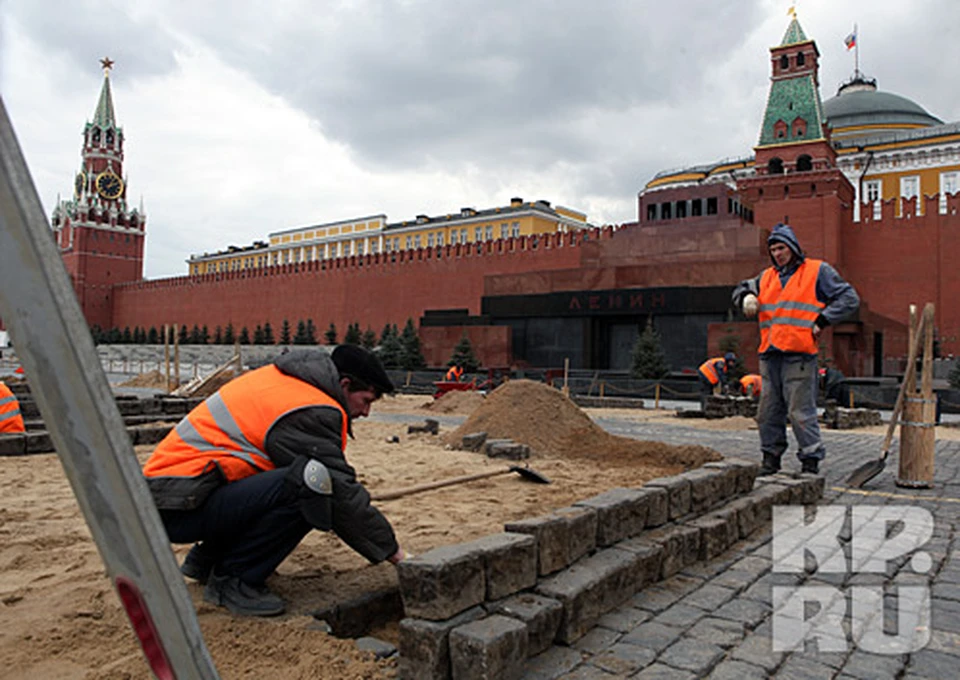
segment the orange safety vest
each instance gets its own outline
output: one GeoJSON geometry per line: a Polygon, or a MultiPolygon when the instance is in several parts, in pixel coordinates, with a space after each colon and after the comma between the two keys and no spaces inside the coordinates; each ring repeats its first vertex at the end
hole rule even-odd
{"type": "Polygon", "coordinates": [[[707,378],[711,385],[715,385],[721,381],[720,373],[716,367],[717,361],[725,367],[726,363],[725,358],[721,357],[717,358],[712,358],[701,364],[698,370],[707,378]]]}
{"type": "Polygon", "coordinates": [[[0,381],[0,433],[21,433],[25,431],[25,427],[21,413],[19,402],[7,385],[0,381]]]}
{"type": "Polygon", "coordinates": [[[818,353],[818,345],[812,334],[816,319],[825,306],[816,298],[816,283],[822,261],[807,259],[792,274],[785,288],[781,286],[779,275],[773,266],[765,270],[761,278],[759,289],[759,320],[761,339],[759,350],[761,354],[772,347],[781,351],[814,354],[818,353]]]}
{"type": "Polygon", "coordinates": [[[463,369],[458,366],[453,366],[447,371],[445,379],[449,381],[459,381],[459,380],[463,373],[463,369]]]}
{"type": "Polygon", "coordinates": [[[762,386],[762,377],[757,374],[747,374],[740,379],[740,381],[744,394],[749,394],[749,388],[752,387],[754,396],[758,396],[761,394],[762,386]]]}
{"type": "Polygon", "coordinates": [[[342,415],[341,447],[346,448],[348,419],[344,409],[334,398],[306,382],[283,373],[273,364],[250,372],[226,384],[215,394],[195,408],[162,440],[144,466],[143,472],[146,477],[195,477],[211,470],[213,465],[219,466],[228,481],[232,482],[276,467],[265,451],[265,442],[271,428],[280,418],[298,409],[325,406],[337,409],[342,415]]]}

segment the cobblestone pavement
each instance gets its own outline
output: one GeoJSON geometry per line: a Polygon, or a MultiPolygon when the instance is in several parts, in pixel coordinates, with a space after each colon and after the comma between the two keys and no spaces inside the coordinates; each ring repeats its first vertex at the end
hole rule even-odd
{"type": "MultiPolygon", "coordinates": [[[[861,491],[844,488],[844,480],[858,465],[880,456],[881,436],[823,432],[829,455],[825,462],[826,492],[817,512],[841,511],[846,518],[844,543],[850,551],[850,520],[856,507],[868,517],[884,509],[893,514],[920,507],[932,513],[933,527],[929,540],[915,539],[920,549],[885,562],[886,573],[850,573],[846,559],[831,574],[808,555],[803,573],[789,573],[773,568],[773,543],[769,526],[712,562],[699,564],[636,594],[628,604],[607,614],[593,630],[570,647],[556,646],[529,661],[524,677],[530,680],[582,680],[620,677],[683,680],[697,678],[749,680],[753,678],[867,680],[887,678],[941,680],[960,675],[960,555],[953,538],[960,519],[960,442],[937,442],[935,488],[925,490],[896,487],[896,455],[891,455],[885,470],[861,491]],[[812,639],[790,648],[790,633],[817,616],[817,605],[812,603],[796,612],[789,604],[799,601],[788,596],[810,586],[834,595],[820,622],[834,632],[818,642],[836,651],[825,651],[812,639]],[[929,612],[928,621],[914,614],[908,631],[900,631],[907,653],[867,651],[892,649],[897,632],[898,611],[908,612],[929,612]],[[886,604],[879,619],[871,618],[870,608],[859,604],[872,591],[886,604]],[[774,590],[783,604],[774,608],[774,590]],[[908,599],[904,587],[914,587],[908,599]]],[[[600,418],[599,423],[616,434],[680,444],[706,444],[727,455],[759,459],[758,433],[707,431],[679,425],[639,424],[600,418]]],[[[783,457],[787,472],[800,468],[795,458],[783,457]]],[[[829,541],[837,552],[841,550],[834,525],[829,541]]],[[[906,524],[889,527],[889,539],[906,524]]],[[[791,434],[791,451],[797,450],[791,434]]]]}

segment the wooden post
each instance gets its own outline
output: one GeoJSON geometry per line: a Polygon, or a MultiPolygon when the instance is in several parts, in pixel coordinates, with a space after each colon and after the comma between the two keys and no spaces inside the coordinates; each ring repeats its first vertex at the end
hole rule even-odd
{"type": "Polygon", "coordinates": [[[563,385],[562,392],[565,396],[569,397],[568,375],[569,371],[569,358],[565,358],[564,363],[564,380],[563,385]]]}
{"type": "Polygon", "coordinates": [[[659,382],[655,386],[655,408],[658,409],[660,408],[660,400],[661,386],[659,382]]]}
{"type": "Polygon", "coordinates": [[[166,383],[166,391],[170,393],[170,354],[169,347],[168,324],[163,324],[164,348],[164,358],[166,383]]]}
{"type": "Polygon", "coordinates": [[[174,346],[174,388],[179,387],[180,383],[180,366],[179,343],[178,324],[173,324],[174,346]]]}
{"type": "Polygon", "coordinates": [[[599,384],[599,395],[602,399],[605,395],[605,381],[600,381],[599,384]]]}
{"type": "MultiPolygon", "coordinates": [[[[935,428],[935,417],[936,405],[932,389],[934,304],[928,302],[923,311],[923,335],[916,334],[911,326],[911,345],[922,343],[923,355],[920,392],[917,393],[915,375],[908,385],[904,403],[904,414],[901,426],[901,434],[898,476],[896,482],[898,486],[914,488],[931,488],[933,483],[936,435],[935,428]]],[[[912,309],[911,322],[915,321],[916,314],[912,309]]]]}

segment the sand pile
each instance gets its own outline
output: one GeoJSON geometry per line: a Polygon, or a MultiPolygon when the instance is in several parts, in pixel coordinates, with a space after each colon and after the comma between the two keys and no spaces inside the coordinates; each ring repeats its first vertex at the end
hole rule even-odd
{"type": "Polygon", "coordinates": [[[469,390],[465,391],[452,391],[448,392],[439,398],[423,405],[421,408],[431,411],[435,413],[468,415],[472,413],[484,402],[485,396],[481,392],[474,390],[469,390]]]}
{"type": "Polygon", "coordinates": [[[626,463],[632,460],[647,465],[681,465],[685,468],[698,467],[708,461],[719,460],[723,457],[712,449],[696,445],[676,446],[658,442],[636,440],[610,434],[594,423],[589,416],[559,391],[542,383],[526,380],[514,380],[504,384],[489,394],[481,404],[460,427],[445,436],[445,442],[456,447],[464,435],[485,431],[490,438],[508,438],[529,445],[536,456],[551,458],[591,458],[608,463],[626,463]]]}
{"type": "Polygon", "coordinates": [[[142,373],[120,384],[123,387],[136,387],[153,388],[163,390],[167,390],[167,381],[165,373],[158,370],[142,373]]]}

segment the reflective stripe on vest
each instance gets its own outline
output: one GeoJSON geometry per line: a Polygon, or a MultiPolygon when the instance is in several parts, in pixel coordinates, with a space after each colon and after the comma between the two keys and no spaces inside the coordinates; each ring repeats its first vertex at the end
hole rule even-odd
{"type": "Polygon", "coordinates": [[[796,270],[789,279],[785,288],[781,286],[780,278],[775,268],[771,267],[764,271],[759,286],[759,311],[758,315],[761,337],[759,352],[763,353],[772,347],[781,351],[814,354],[818,352],[817,343],[812,334],[815,322],[825,305],[816,299],[816,283],[822,261],[807,259],[796,270]]]}
{"type": "Polygon", "coordinates": [[[717,362],[723,363],[724,367],[726,363],[724,358],[712,358],[701,364],[698,370],[708,379],[711,384],[716,385],[720,380],[720,375],[716,367],[717,362]]]}
{"type": "Polygon", "coordinates": [[[341,405],[323,391],[299,379],[284,374],[272,364],[246,374],[228,383],[215,394],[191,411],[158,446],[144,467],[144,474],[149,477],[170,476],[192,477],[209,470],[213,464],[218,464],[229,481],[235,481],[259,472],[274,469],[275,465],[265,451],[265,442],[273,425],[282,417],[296,410],[321,406],[337,409],[341,418],[341,447],[346,448],[348,418],[341,405]]]}
{"type": "Polygon", "coordinates": [[[18,400],[9,389],[6,385],[0,384],[0,432],[5,433],[20,433],[25,431],[25,428],[18,400]]]}

